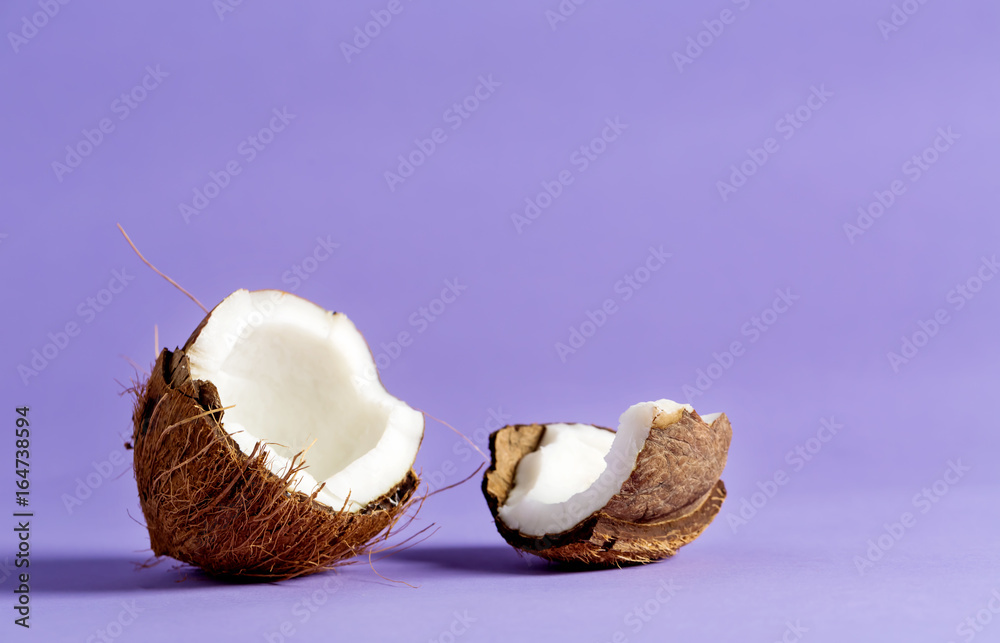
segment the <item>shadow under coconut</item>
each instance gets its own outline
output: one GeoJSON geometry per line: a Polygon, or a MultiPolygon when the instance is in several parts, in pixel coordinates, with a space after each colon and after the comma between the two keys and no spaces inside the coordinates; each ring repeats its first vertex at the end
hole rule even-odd
{"type": "Polygon", "coordinates": [[[595,572],[601,568],[555,564],[529,554],[521,554],[507,544],[470,546],[456,545],[419,545],[393,554],[390,559],[394,561],[405,561],[433,565],[442,569],[473,574],[489,573],[503,575],[547,574],[571,573],[583,571],[595,572]]]}
{"type": "MultiPolygon", "coordinates": [[[[203,589],[215,586],[230,586],[234,583],[216,580],[193,568],[177,568],[178,562],[166,558],[148,567],[143,567],[145,560],[141,555],[122,555],[102,554],[91,556],[84,555],[31,559],[31,590],[40,593],[74,593],[115,592],[126,590],[154,590],[203,589]]],[[[11,574],[0,583],[0,592],[16,586],[17,573],[24,570],[10,569],[11,574]]]]}

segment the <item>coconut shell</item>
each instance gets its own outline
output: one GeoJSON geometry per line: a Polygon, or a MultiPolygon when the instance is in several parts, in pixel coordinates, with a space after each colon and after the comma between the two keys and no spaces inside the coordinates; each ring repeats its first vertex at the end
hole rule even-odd
{"type": "Polygon", "coordinates": [[[726,496],[726,490],[720,476],[725,465],[731,438],[731,427],[724,413],[709,426],[698,414],[684,410],[673,414],[661,413],[654,417],[650,432],[631,473],[618,492],[600,509],[566,531],[542,536],[527,535],[506,525],[498,513],[514,486],[517,467],[523,457],[537,449],[544,435],[545,425],[537,424],[505,426],[490,436],[491,464],[484,477],[483,491],[499,532],[508,543],[519,550],[556,562],[590,566],[612,566],[650,562],[674,555],[679,548],[697,538],[717,515],[726,496]]]}
{"type": "Polygon", "coordinates": [[[168,556],[196,566],[213,575],[265,580],[280,580],[321,571],[370,550],[401,517],[412,500],[419,481],[412,469],[396,487],[358,512],[349,512],[342,507],[330,507],[292,488],[292,476],[305,465],[298,455],[286,475],[278,476],[266,467],[266,454],[256,447],[251,455],[242,452],[224,428],[224,413],[216,388],[211,382],[191,379],[185,350],[162,350],[148,380],[137,387],[133,423],[134,472],[152,549],[157,556],[168,556]]]}

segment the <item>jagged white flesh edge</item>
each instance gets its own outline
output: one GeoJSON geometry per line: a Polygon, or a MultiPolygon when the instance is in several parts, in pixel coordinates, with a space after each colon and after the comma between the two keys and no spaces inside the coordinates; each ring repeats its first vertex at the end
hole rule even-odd
{"type": "Polygon", "coordinates": [[[522,457],[515,474],[515,483],[504,504],[498,510],[498,517],[509,527],[531,537],[559,533],[574,527],[607,503],[619,491],[634,469],[637,457],[644,445],[656,413],[676,413],[683,409],[693,412],[692,406],[664,399],[633,405],[621,415],[617,432],[611,433],[591,425],[546,424],[545,434],[536,450],[522,457]]]}
{"type": "Polygon", "coordinates": [[[412,466],[423,435],[423,415],[388,393],[379,381],[372,354],[355,326],[343,313],[331,313],[306,300],[282,291],[235,291],[216,308],[187,354],[193,378],[210,381],[217,387],[222,405],[235,407],[225,411],[224,426],[244,453],[250,453],[258,441],[266,441],[267,467],[279,477],[287,472],[293,455],[304,450],[307,468],[293,478],[293,489],[311,495],[321,481],[326,484],[315,498],[337,510],[358,511],[399,484],[412,466]]]}

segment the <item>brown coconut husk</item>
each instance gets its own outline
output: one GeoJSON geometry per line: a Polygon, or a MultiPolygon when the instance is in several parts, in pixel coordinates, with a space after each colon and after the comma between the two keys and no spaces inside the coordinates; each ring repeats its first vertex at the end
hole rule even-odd
{"type": "Polygon", "coordinates": [[[697,413],[657,414],[630,476],[605,506],[566,531],[542,536],[527,535],[509,527],[500,519],[498,512],[514,486],[517,465],[524,456],[536,450],[544,435],[546,425],[536,424],[506,426],[490,436],[491,466],[484,475],[483,491],[499,532],[507,542],[519,550],[559,563],[600,567],[647,563],[674,555],[680,547],[696,539],[717,515],[726,496],[726,490],[720,476],[725,465],[731,438],[731,426],[724,413],[709,426],[697,413]]]}
{"type": "MultiPolygon", "coordinates": [[[[158,556],[170,556],[213,575],[262,580],[281,580],[326,570],[371,551],[376,544],[385,540],[413,499],[419,481],[412,468],[394,489],[357,512],[326,506],[311,496],[291,489],[291,479],[305,465],[300,454],[292,460],[291,470],[279,478],[265,466],[266,456],[257,446],[251,454],[243,453],[224,429],[224,411],[215,386],[210,382],[191,379],[185,350],[162,350],[148,380],[135,388],[136,400],[133,418],[134,471],[153,552],[158,556]]],[[[202,327],[198,327],[187,346],[192,343],[202,327]]]]}

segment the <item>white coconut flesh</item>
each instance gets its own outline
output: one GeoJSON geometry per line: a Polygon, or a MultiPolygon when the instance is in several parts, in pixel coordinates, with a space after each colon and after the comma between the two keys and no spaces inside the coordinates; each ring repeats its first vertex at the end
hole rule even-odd
{"type": "MultiPolygon", "coordinates": [[[[693,412],[692,406],[664,399],[633,405],[621,415],[617,432],[611,432],[591,425],[579,424],[548,424],[537,449],[522,458],[516,469],[514,484],[505,502],[498,510],[499,517],[507,526],[529,536],[540,536],[567,531],[606,505],[632,473],[639,453],[645,444],[654,418],[659,413],[674,414],[679,419],[683,409],[693,412]]],[[[717,413],[701,417],[709,424],[722,414],[717,413]]]]}
{"type": "Polygon", "coordinates": [[[258,442],[263,442],[270,470],[280,476],[287,472],[293,456],[304,451],[306,468],[293,479],[293,489],[309,495],[322,483],[326,483],[315,499],[334,508],[356,512],[393,489],[409,472],[419,447],[424,426],[421,413],[389,394],[380,383],[370,349],[352,322],[343,313],[332,313],[294,295],[277,291],[236,291],[219,304],[187,353],[192,378],[213,382],[225,410],[224,427],[244,453],[250,454],[258,442]]]}
{"type": "Polygon", "coordinates": [[[721,411],[716,413],[714,413],[703,415],[699,414],[701,418],[705,423],[709,425],[713,424],[715,420],[722,415],[721,411]]]}

